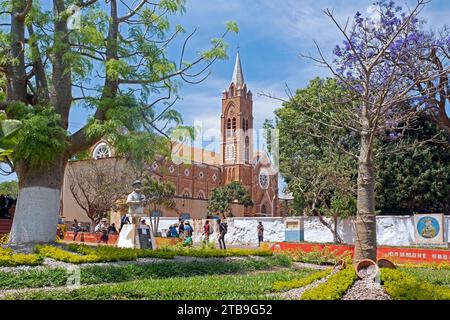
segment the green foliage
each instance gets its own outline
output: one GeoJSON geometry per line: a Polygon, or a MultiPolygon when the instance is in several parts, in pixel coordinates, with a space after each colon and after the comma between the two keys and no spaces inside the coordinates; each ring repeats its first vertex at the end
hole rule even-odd
{"type": "MultiPolygon", "coordinates": [[[[210,49],[189,52],[193,33],[181,39],[186,32],[182,26],[173,24],[173,19],[186,11],[185,0],[159,0],[135,6],[138,11],[127,17],[130,8],[125,1],[102,3],[98,1],[87,2],[81,10],[81,28],[74,31],[55,33],[55,23],[65,21],[71,13],[67,10],[55,17],[56,11],[42,1],[34,1],[31,9],[25,17],[26,40],[24,46],[25,57],[24,61],[6,54],[9,50],[11,35],[4,29],[0,30],[0,63],[7,71],[12,64],[20,67],[34,65],[40,62],[45,65],[46,87],[39,72],[33,72],[29,79],[30,87],[23,95],[28,94],[27,105],[15,106],[7,114],[24,122],[14,160],[24,160],[29,168],[37,170],[51,164],[55,157],[67,150],[76,151],[104,137],[114,148],[117,156],[122,156],[141,169],[154,160],[156,154],[168,155],[170,131],[182,124],[181,115],[170,107],[179,99],[178,90],[183,81],[201,82],[213,61],[227,58],[227,43],[223,40],[228,32],[238,32],[237,24],[228,21],[223,35],[212,39],[210,49]],[[66,125],[72,107],[87,109],[92,117],[79,133],[85,135],[86,139],[77,140],[73,149],[67,149],[68,132],[66,125]],[[51,98],[51,92],[70,88],[79,96],[65,97],[67,101],[51,98]],[[54,64],[61,56],[62,77],[56,77],[54,64]],[[115,21],[110,12],[115,4],[120,15],[124,15],[120,21],[115,21]],[[187,55],[193,58],[192,63],[185,60],[187,55]],[[113,32],[117,22],[120,32],[113,32]],[[92,79],[104,79],[108,81],[92,81],[92,79]],[[157,114],[156,110],[164,110],[163,114],[157,114]],[[59,105],[48,105],[56,101],[59,105]]],[[[0,101],[8,100],[4,89],[6,76],[0,72],[0,101]]],[[[11,7],[11,1],[1,1],[2,7],[11,7]]],[[[78,1],[64,1],[65,8],[78,1]]],[[[29,74],[29,70],[21,70],[29,74]]]]}
{"type": "MultiPolygon", "coordinates": [[[[163,248],[155,250],[129,249],[105,246],[91,247],[81,244],[70,244],[67,248],[69,251],[56,247],[48,245],[44,246],[36,246],[36,250],[39,254],[61,261],[76,264],[104,262],[121,261],[131,261],[142,258],[172,259],[176,256],[185,256],[201,258],[245,257],[252,256],[256,256],[265,257],[273,255],[272,251],[268,250],[250,249],[234,249],[223,250],[204,248],[185,248],[181,247],[163,248]]],[[[288,258],[281,258],[288,262],[288,258]]]]}
{"type": "Polygon", "coordinates": [[[326,270],[317,272],[312,274],[305,278],[294,279],[290,281],[285,281],[275,282],[273,288],[276,291],[287,291],[292,289],[304,287],[316,281],[326,277],[331,273],[332,269],[328,269],[326,270]]]}
{"type": "Polygon", "coordinates": [[[42,264],[43,260],[42,256],[34,254],[27,254],[15,253],[10,249],[0,248],[0,266],[8,267],[12,267],[25,265],[30,266],[34,266],[42,264]]]}
{"type": "Polygon", "coordinates": [[[430,139],[447,141],[446,134],[433,123],[421,117],[417,122],[418,130],[411,130],[404,132],[401,141],[386,142],[385,150],[378,162],[377,195],[377,208],[383,212],[396,214],[402,212],[411,214],[415,212],[436,212],[450,214],[450,145],[446,143],[422,142],[430,139]]]}
{"type": "Polygon", "coordinates": [[[401,270],[406,273],[417,278],[421,281],[433,284],[438,285],[450,286],[450,269],[447,264],[447,268],[436,269],[428,268],[406,268],[402,267],[401,270]]]}
{"type": "Polygon", "coordinates": [[[39,245],[36,248],[36,252],[39,254],[56,260],[74,264],[91,263],[101,262],[105,261],[105,257],[100,256],[95,254],[81,255],[69,252],[63,249],[48,245],[43,246],[39,245]]]}
{"type": "Polygon", "coordinates": [[[381,281],[387,293],[395,300],[450,300],[450,288],[446,286],[442,286],[426,282],[399,270],[391,269],[381,269],[381,281]]]}
{"type": "Polygon", "coordinates": [[[14,156],[14,160],[22,159],[26,159],[29,166],[34,169],[42,169],[48,167],[55,158],[57,156],[62,154],[67,145],[66,137],[67,139],[66,131],[60,127],[60,115],[56,113],[53,108],[47,107],[40,109],[34,109],[34,112],[27,114],[22,121],[23,125],[18,134],[18,141],[14,156]]]}
{"type": "Polygon", "coordinates": [[[0,290],[31,288],[48,287],[65,286],[67,283],[67,270],[60,268],[54,268],[50,269],[38,269],[22,270],[14,272],[0,272],[0,290]]]}
{"type": "Polygon", "coordinates": [[[320,284],[316,287],[308,290],[304,292],[301,298],[303,300],[337,300],[341,299],[346,292],[353,284],[357,278],[356,272],[351,264],[344,269],[331,276],[325,283],[320,284]]]}
{"type": "Polygon", "coordinates": [[[247,207],[253,205],[251,198],[251,196],[246,188],[242,186],[240,182],[235,181],[225,186],[221,186],[213,189],[211,195],[208,200],[208,210],[212,213],[220,213],[225,219],[225,216],[233,216],[230,206],[231,203],[238,203],[243,205],[247,207]]]}
{"type": "Polygon", "coordinates": [[[280,281],[287,281],[311,273],[310,269],[297,272],[286,271],[263,273],[248,275],[223,275],[207,276],[203,275],[191,277],[174,277],[163,279],[154,279],[142,280],[110,285],[102,285],[89,287],[73,290],[66,290],[40,291],[7,295],[4,299],[37,299],[100,300],[123,299],[146,300],[246,300],[267,299],[266,295],[272,291],[273,283],[280,281]]]}
{"type": "Polygon", "coordinates": [[[0,194],[8,195],[8,194],[14,198],[17,198],[18,194],[18,182],[16,181],[6,181],[0,183],[0,194]]]}
{"type": "Polygon", "coordinates": [[[357,168],[355,159],[340,150],[344,149],[351,152],[357,149],[357,141],[353,133],[343,129],[338,130],[325,124],[327,117],[338,119],[353,109],[353,103],[341,104],[336,108],[337,101],[346,99],[346,93],[335,79],[324,79],[317,78],[312,80],[306,88],[298,90],[292,99],[275,112],[277,117],[274,124],[266,120],[266,127],[272,127],[279,130],[279,136],[280,170],[287,183],[289,191],[294,195],[294,208],[299,213],[311,215],[320,214],[343,217],[355,214],[354,204],[357,168]],[[320,117],[314,108],[319,108],[326,116],[320,117]],[[322,135],[331,136],[332,143],[323,139],[322,135]]]}
{"type": "MultiPolygon", "coordinates": [[[[92,266],[81,268],[81,284],[86,285],[152,279],[180,277],[188,277],[201,275],[230,274],[242,273],[251,271],[264,270],[270,269],[276,267],[286,267],[286,260],[282,257],[268,257],[263,259],[255,259],[251,258],[239,261],[223,261],[215,260],[187,262],[179,262],[171,261],[157,262],[149,264],[132,264],[117,266],[92,266]]],[[[13,272],[0,272],[0,289],[13,289],[47,287],[54,287],[66,285],[68,275],[65,269],[59,269],[28,270],[13,272]]]]}
{"type": "Polygon", "coordinates": [[[282,253],[292,258],[293,261],[300,262],[316,264],[321,265],[333,265],[337,263],[341,260],[350,261],[351,259],[351,254],[343,255],[338,255],[336,251],[331,251],[327,248],[321,249],[318,247],[314,247],[310,252],[306,252],[302,250],[289,250],[282,253]]]}

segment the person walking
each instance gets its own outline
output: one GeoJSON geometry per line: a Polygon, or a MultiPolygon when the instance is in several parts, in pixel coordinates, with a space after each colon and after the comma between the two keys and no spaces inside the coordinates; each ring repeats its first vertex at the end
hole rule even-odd
{"type": "Polygon", "coordinates": [[[80,232],[81,228],[81,227],[77,219],[74,219],[73,228],[74,235],[73,237],[73,241],[75,241],[79,232],[80,232]]]}
{"type": "Polygon", "coordinates": [[[264,240],[264,226],[263,226],[261,221],[260,221],[257,227],[258,241],[258,246],[260,246],[261,242],[265,241],[264,240]]]}
{"type": "Polygon", "coordinates": [[[227,223],[223,222],[222,223],[220,219],[218,220],[219,228],[219,235],[218,239],[220,247],[220,249],[226,250],[225,240],[225,236],[227,232],[227,223]]]}
{"type": "Polygon", "coordinates": [[[205,224],[203,228],[202,241],[204,244],[208,244],[209,242],[209,238],[212,233],[213,233],[212,228],[209,222],[209,220],[206,220],[205,224]]]}

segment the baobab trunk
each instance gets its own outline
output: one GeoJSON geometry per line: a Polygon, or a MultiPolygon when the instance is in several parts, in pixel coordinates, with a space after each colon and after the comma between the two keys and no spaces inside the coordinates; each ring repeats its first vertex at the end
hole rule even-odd
{"type": "Polygon", "coordinates": [[[358,170],[357,195],[356,239],[354,257],[354,261],[356,262],[362,259],[371,259],[376,261],[377,249],[376,226],[375,203],[375,170],[372,158],[372,148],[368,134],[363,134],[361,138],[361,147],[358,170]]]}
{"type": "Polygon", "coordinates": [[[43,170],[39,170],[26,168],[25,164],[20,164],[18,169],[19,185],[19,194],[12,229],[10,235],[9,244],[13,245],[31,243],[47,243],[55,240],[61,200],[61,192],[67,160],[64,156],[58,156],[49,167],[43,170]]]}

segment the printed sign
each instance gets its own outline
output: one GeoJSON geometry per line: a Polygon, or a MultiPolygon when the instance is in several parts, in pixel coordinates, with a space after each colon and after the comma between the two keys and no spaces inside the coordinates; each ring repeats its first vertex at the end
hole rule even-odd
{"type": "Polygon", "coordinates": [[[416,243],[425,244],[442,244],[444,241],[444,232],[443,228],[444,214],[419,214],[414,216],[415,226],[415,233],[416,243]]]}

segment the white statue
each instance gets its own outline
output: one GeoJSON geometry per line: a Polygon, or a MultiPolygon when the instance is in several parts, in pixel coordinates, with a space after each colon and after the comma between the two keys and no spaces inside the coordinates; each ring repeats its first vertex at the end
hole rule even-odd
{"type": "Polygon", "coordinates": [[[138,181],[133,182],[133,187],[134,191],[128,195],[127,201],[128,207],[128,213],[133,217],[138,216],[142,216],[144,213],[144,208],[146,200],[145,196],[141,193],[142,184],[141,181],[137,180],[138,181]]]}

